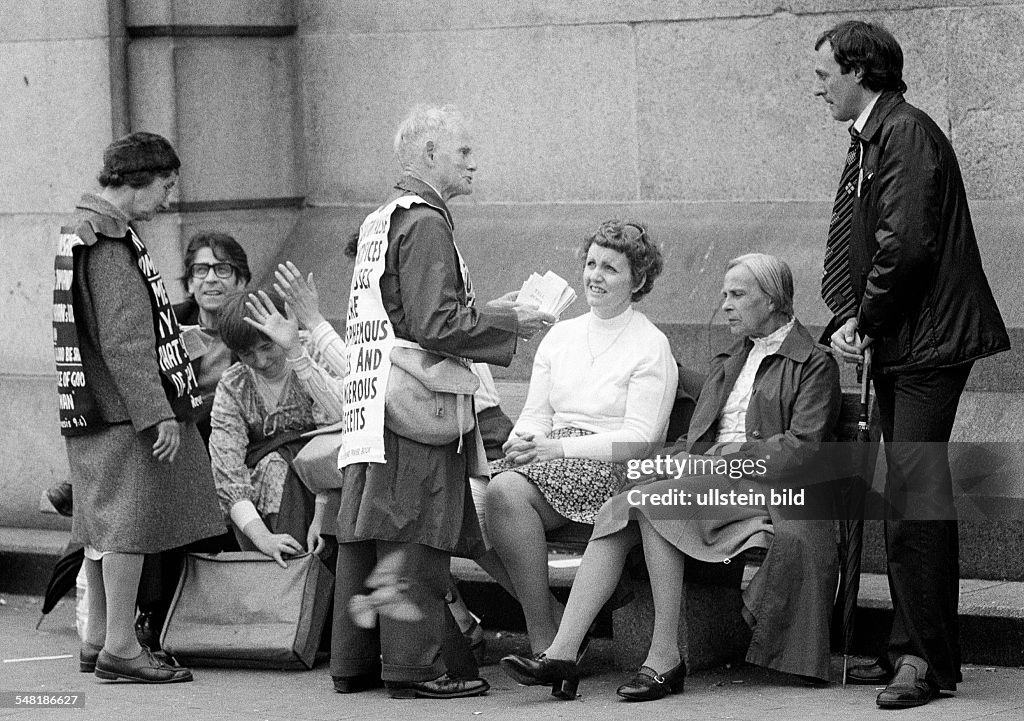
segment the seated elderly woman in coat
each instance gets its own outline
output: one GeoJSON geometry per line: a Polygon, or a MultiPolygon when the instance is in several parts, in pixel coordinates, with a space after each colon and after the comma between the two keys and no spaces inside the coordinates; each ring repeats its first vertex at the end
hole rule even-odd
{"type": "Polygon", "coordinates": [[[820,443],[830,440],[840,409],[839,370],[834,360],[793,316],[793,277],[787,264],[771,255],[749,254],[730,261],[724,278],[722,309],[738,342],[713,359],[686,437],[672,459],[681,465],[706,458],[744,469],[742,477],[730,478],[729,474],[649,478],[609,500],[601,510],[580,567],[558,633],[544,653],[534,658],[507,656],[500,664],[515,680],[528,685],[551,685],[556,698],[574,699],[578,680],[577,655],[589,626],[615,588],[628,551],[640,541],[650,573],[655,619],[650,650],[640,670],[616,692],[627,700],[654,700],[682,690],[686,671],[677,638],[685,554],[707,562],[725,562],[748,548],[768,548],[767,558],[744,593],[744,617],[754,629],[746,660],[791,674],[827,679],[829,664],[829,621],[838,570],[830,520],[793,520],[777,506],[750,504],[694,508],[697,494],[757,489],[769,497],[770,491],[826,479],[820,443]],[[669,497],[684,490],[694,505],[656,506],[642,503],[643,493],[669,497]]]}

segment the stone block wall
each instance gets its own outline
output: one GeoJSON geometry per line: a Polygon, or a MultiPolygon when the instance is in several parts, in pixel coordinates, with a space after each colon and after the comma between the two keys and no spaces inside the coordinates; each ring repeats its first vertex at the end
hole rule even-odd
{"type": "Polygon", "coordinates": [[[104,148],[113,138],[134,130],[158,132],[173,142],[183,163],[170,211],[139,227],[174,301],[182,299],[182,251],[190,235],[201,229],[218,229],[234,234],[248,250],[253,273],[262,275],[293,227],[304,195],[300,101],[295,56],[293,3],[285,1],[231,0],[226,2],[105,0],[31,0],[0,7],[0,60],[6,93],[0,135],[6,162],[0,164],[0,177],[7,191],[0,203],[0,243],[7,260],[0,272],[4,311],[0,316],[0,406],[3,419],[0,452],[6,463],[0,471],[0,525],[65,527],[66,520],[38,514],[41,490],[68,477],[67,465],[57,426],[50,317],[53,254],[58,229],[83,191],[94,191],[104,148]]]}
{"type": "MultiPolygon", "coordinates": [[[[830,208],[846,136],[813,93],[813,43],[818,33],[842,18],[861,17],[885,23],[904,44],[909,100],[927,110],[950,136],[961,160],[989,278],[1016,341],[1024,321],[1018,242],[1024,219],[1024,147],[1017,141],[1024,129],[1024,3],[998,0],[670,0],[543,2],[535,0],[464,0],[427,4],[410,0],[229,0],[213,3],[190,0],[27,0],[0,5],[0,55],[5,101],[0,112],[0,178],[7,190],[0,202],[0,298],[0,407],[8,409],[1,441],[0,525],[36,525],[39,492],[66,473],[53,403],[49,308],[53,233],[80,193],[93,185],[104,145],[127,130],[161,131],[175,143],[185,163],[172,210],[142,229],[158,265],[171,280],[180,274],[182,245],[196,229],[215,228],[234,233],[248,248],[257,280],[265,279],[273,261],[290,258],[317,274],[327,316],[342,318],[351,268],[339,252],[347,236],[386,194],[398,170],[390,153],[393,130],[414,102],[452,102],[473,114],[479,167],[474,195],[453,203],[459,241],[484,299],[517,287],[529,273],[550,268],[576,282],[581,268],[574,252],[584,233],[609,216],[645,219],[665,249],[667,270],[641,308],[668,331],[678,356],[697,364],[704,358],[724,262],[743,251],[762,250],[787,258],[797,275],[797,313],[809,326],[824,323],[825,310],[816,293],[830,208]]],[[[1023,389],[1019,350],[978,364],[971,390],[1017,393],[1023,389]]],[[[534,342],[498,377],[526,380],[534,342]]]]}
{"type": "MultiPolygon", "coordinates": [[[[478,167],[472,196],[453,201],[458,240],[484,298],[516,288],[529,273],[550,268],[576,283],[581,269],[574,250],[585,233],[610,216],[644,219],[664,246],[667,270],[641,308],[683,341],[697,338],[717,305],[722,271],[728,258],[755,249],[777,254],[791,262],[797,277],[797,314],[806,324],[821,325],[828,317],[817,293],[828,219],[846,140],[845,124],[836,123],[813,91],[814,41],[819,33],[841,19],[860,17],[886,24],[905,48],[908,99],[928,111],[952,139],[961,158],[988,273],[1008,325],[1019,327],[1024,317],[1015,241],[1024,222],[1021,147],[1010,141],[1024,126],[1020,73],[1024,4],[1008,2],[927,3],[873,0],[846,2],[593,2],[577,3],[454,2],[434,7],[411,2],[305,2],[297,17],[309,206],[281,254],[321,273],[325,306],[333,317],[343,317],[350,267],[337,250],[368,210],[385,196],[398,171],[390,151],[393,130],[414,102],[451,102],[472,113],[478,167]]],[[[978,389],[1020,390],[1020,355],[989,361],[1001,365],[978,389]]],[[[500,377],[527,378],[530,345],[500,377]]],[[[567,315],[585,311],[581,301],[567,315]]]]}

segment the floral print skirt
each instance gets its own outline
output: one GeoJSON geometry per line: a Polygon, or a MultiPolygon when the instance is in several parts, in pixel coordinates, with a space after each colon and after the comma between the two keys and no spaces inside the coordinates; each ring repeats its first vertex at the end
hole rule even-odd
{"type": "MultiPolygon", "coordinates": [[[[626,480],[626,464],[582,458],[562,458],[516,466],[504,458],[490,463],[491,478],[504,471],[513,471],[525,477],[535,485],[556,512],[574,522],[592,524],[603,504],[618,492],[626,480]]],[[[591,432],[571,427],[564,427],[553,430],[549,437],[553,439],[590,435],[591,432]]]]}

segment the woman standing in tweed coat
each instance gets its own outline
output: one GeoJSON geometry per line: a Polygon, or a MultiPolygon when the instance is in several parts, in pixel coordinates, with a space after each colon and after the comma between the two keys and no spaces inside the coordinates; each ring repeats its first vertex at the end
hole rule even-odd
{"type": "Polygon", "coordinates": [[[55,266],[54,327],[62,431],[75,484],[74,538],[85,545],[90,604],[89,625],[80,655],[80,668],[101,678],[153,683],[192,681],[190,670],[156,659],[135,637],[134,613],[144,554],[167,550],[224,532],[206,453],[192,418],[202,402],[162,280],[131,223],[150,219],[165,205],[181,164],[169,142],[157,134],[135,133],[112,143],[105,151],[99,194],[85,194],[78,203],[74,225],[63,230],[55,266]]]}

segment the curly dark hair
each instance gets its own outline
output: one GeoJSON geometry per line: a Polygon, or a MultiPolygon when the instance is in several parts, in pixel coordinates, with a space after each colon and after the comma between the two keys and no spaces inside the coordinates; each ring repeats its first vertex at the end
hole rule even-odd
{"type": "Polygon", "coordinates": [[[834,58],[844,75],[854,69],[863,70],[862,85],[872,92],[888,91],[906,92],[907,86],[902,77],[904,60],[902,49],[893,35],[882,26],[861,21],[847,21],[838,24],[820,35],[814,45],[816,51],[826,42],[830,43],[834,58]]]}
{"type": "Polygon", "coordinates": [[[646,226],[640,222],[612,219],[601,223],[597,230],[586,236],[578,253],[579,259],[586,261],[590,248],[594,244],[623,253],[629,261],[633,284],[641,284],[640,288],[632,292],[631,299],[634,303],[647,295],[653,287],[655,279],[662,273],[664,263],[660,249],[650,238],[646,226]]]}

